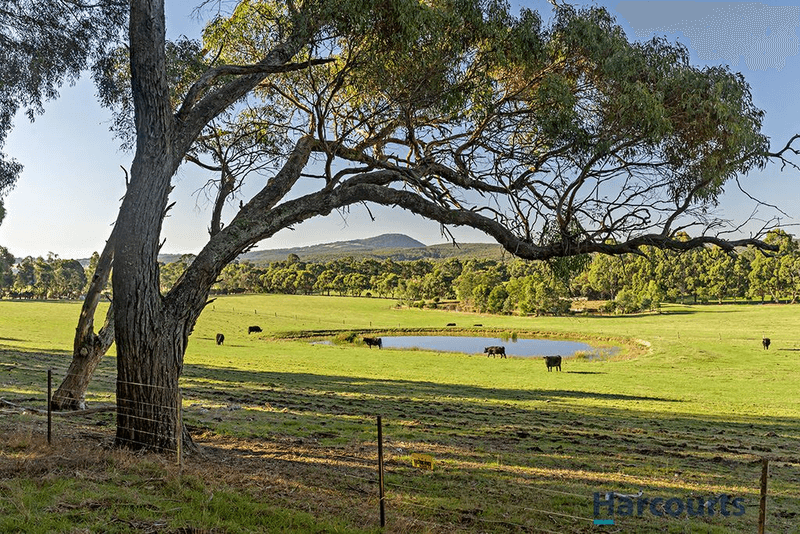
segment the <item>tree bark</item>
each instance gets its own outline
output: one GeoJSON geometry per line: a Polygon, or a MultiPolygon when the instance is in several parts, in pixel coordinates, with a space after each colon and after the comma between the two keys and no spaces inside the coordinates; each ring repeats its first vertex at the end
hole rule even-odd
{"type": "Polygon", "coordinates": [[[115,311],[115,336],[117,348],[117,445],[137,449],[177,451],[180,428],[179,381],[189,329],[165,309],[160,292],[158,262],[159,239],[170,188],[170,181],[181,160],[173,156],[171,143],[174,127],[165,67],[165,24],[163,0],[136,0],[131,2],[130,29],[132,88],[137,136],[136,151],[131,168],[131,180],[120,210],[115,229],[117,236],[112,281],[115,311]]]}
{"type": "Polygon", "coordinates": [[[51,409],[57,411],[86,409],[85,396],[92,377],[101,360],[114,341],[114,318],[113,301],[108,310],[104,324],[96,335],[93,330],[94,316],[102,295],[110,276],[113,260],[113,242],[114,232],[112,231],[99,260],[82,306],[73,346],[73,358],[66,376],[51,399],[51,409]]]}

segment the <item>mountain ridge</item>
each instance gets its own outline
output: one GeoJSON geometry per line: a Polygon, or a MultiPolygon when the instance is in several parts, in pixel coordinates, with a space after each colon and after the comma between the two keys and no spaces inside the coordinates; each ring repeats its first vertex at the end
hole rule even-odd
{"type": "Polygon", "coordinates": [[[258,264],[284,260],[291,254],[296,254],[302,261],[315,262],[331,261],[350,256],[363,258],[367,257],[380,260],[391,259],[398,261],[408,261],[425,258],[434,259],[453,257],[502,257],[502,250],[499,245],[488,243],[467,243],[455,245],[448,243],[427,245],[404,234],[391,233],[363,239],[340,241],[309,246],[251,251],[240,256],[238,261],[248,261],[258,264]]]}
{"type": "MultiPolygon", "coordinates": [[[[286,260],[289,255],[296,254],[302,262],[321,262],[332,261],[350,256],[361,258],[371,258],[379,260],[391,259],[395,261],[411,261],[421,259],[444,259],[453,257],[466,258],[500,259],[507,255],[497,243],[443,243],[427,245],[402,233],[389,233],[367,238],[339,241],[307,246],[249,251],[239,256],[237,261],[248,261],[255,264],[267,264],[271,262],[286,260]]],[[[159,254],[159,261],[166,264],[178,261],[184,254],[166,254],[159,254]]],[[[89,266],[90,258],[77,259],[85,267],[89,266]]]]}
{"type": "Polygon", "coordinates": [[[390,233],[368,238],[340,241],[297,247],[259,250],[246,253],[240,256],[239,259],[250,259],[264,254],[271,255],[284,253],[287,255],[293,253],[300,255],[304,253],[314,254],[327,251],[364,251],[395,248],[423,248],[427,246],[423,243],[404,234],[390,233]]]}

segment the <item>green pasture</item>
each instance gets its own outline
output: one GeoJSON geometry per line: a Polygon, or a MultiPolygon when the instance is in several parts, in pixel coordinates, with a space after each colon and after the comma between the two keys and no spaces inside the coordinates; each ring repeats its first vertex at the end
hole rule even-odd
{"type": "MultiPolygon", "coordinates": [[[[345,329],[357,332],[389,332],[393,329],[436,329],[466,335],[489,331],[529,333],[594,341],[601,346],[622,346],[622,357],[607,361],[567,361],[557,387],[586,392],[588,398],[575,397],[577,404],[610,402],[591,398],[593,393],[669,399],[681,413],[797,416],[800,407],[793,393],[800,382],[800,309],[792,306],[667,306],[660,315],[549,318],[490,316],[433,310],[399,309],[389,300],[328,297],[293,297],[270,295],[220,298],[205,311],[197,325],[186,360],[189,365],[277,370],[287,373],[318,372],[324,375],[341,373],[364,378],[392,378],[492,388],[546,390],[553,388],[553,377],[545,373],[542,361],[533,359],[492,360],[484,357],[414,351],[379,351],[365,347],[315,345],[306,340],[272,340],[288,332],[345,329]],[[225,347],[216,347],[213,338],[218,331],[226,335],[225,347]],[[760,341],[765,334],[774,341],[770,351],[763,351],[760,341]],[[247,325],[260,325],[265,332],[247,335],[247,325]],[[642,350],[635,340],[647,341],[651,348],[642,350]],[[457,329],[444,327],[455,322],[457,329]]],[[[662,405],[642,402],[638,409],[655,409],[662,405]]]]}
{"type": "MultiPolygon", "coordinates": [[[[375,418],[382,415],[387,453],[389,532],[604,532],[591,524],[593,492],[612,491],[678,498],[726,493],[744,498],[747,512],[739,516],[619,518],[616,532],[754,532],[758,513],[758,488],[762,456],[771,460],[768,532],[800,532],[800,405],[797,394],[800,377],[800,306],[746,305],[665,306],[660,314],[624,316],[518,317],[480,315],[438,310],[400,309],[389,299],[310,296],[250,295],[219,297],[206,307],[191,337],[183,375],[184,418],[201,447],[226,439],[240,447],[275,448],[263,455],[280,464],[292,450],[292,472],[281,475],[316,495],[336,495],[314,508],[296,505],[282,493],[238,488],[226,478],[205,480],[206,491],[228,496],[243,491],[254,496],[252,506],[237,499],[236,509],[270,503],[277,516],[309,525],[303,530],[358,531],[372,529],[373,487],[348,479],[335,467],[319,464],[342,457],[362,459],[354,472],[371,476],[375,452],[375,418]],[[399,331],[473,334],[498,333],[577,339],[602,347],[620,347],[619,355],[601,360],[566,359],[561,373],[548,373],[540,358],[497,359],[456,353],[370,349],[358,343],[324,343],[349,332],[379,336],[399,331]],[[430,473],[410,465],[414,452],[433,454],[437,466],[430,473]],[[769,351],[761,348],[762,335],[773,339],[769,351]],[[225,334],[224,346],[215,345],[216,332],[225,334]],[[260,325],[262,333],[248,334],[249,325],[260,325]]],[[[66,369],[80,303],[0,302],[0,397],[19,405],[43,400],[43,370],[54,367],[56,377],[66,369]]],[[[216,515],[172,518],[171,528],[219,528],[221,532],[258,531],[259,527],[235,529],[222,510],[216,515]]],[[[113,403],[114,353],[102,363],[88,397],[90,404],[113,403]]],[[[21,454],[35,442],[35,430],[18,445],[0,444],[0,461],[21,454]]],[[[113,431],[113,414],[95,415],[92,425],[113,431]]],[[[148,493],[148,515],[170,506],[148,493]]],[[[22,497],[28,490],[6,481],[1,471],[0,482],[22,497]]],[[[14,506],[0,500],[0,516],[14,513],[14,506]]],[[[65,417],[56,423],[62,428],[71,424],[65,417]]]]}

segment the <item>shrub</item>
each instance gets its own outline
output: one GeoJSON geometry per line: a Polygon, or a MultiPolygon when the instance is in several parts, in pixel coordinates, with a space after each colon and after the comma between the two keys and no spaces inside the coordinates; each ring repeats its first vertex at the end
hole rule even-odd
{"type": "Polygon", "coordinates": [[[625,288],[619,292],[614,300],[617,313],[626,314],[635,312],[641,310],[639,300],[636,294],[631,290],[625,288]]]}
{"type": "Polygon", "coordinates": [[[342,332],[333,337],[333,342],[337,344],[352,343],[350,344],[360,341],[358,332],[342,332]]]}

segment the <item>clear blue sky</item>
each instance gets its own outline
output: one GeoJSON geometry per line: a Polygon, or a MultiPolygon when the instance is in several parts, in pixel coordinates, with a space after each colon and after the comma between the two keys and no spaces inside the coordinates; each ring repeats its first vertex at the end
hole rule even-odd
{"type": "MultiPolygon", "coordinates": [[[[76,86],[62,89],[60,98],[47,106],[46,113],[32,124],[20,115],[3,151],[24,164],[23,176],[5,200],[7,215],[0,228],[0,244],[17,256],[46,256],[50,251],[64,258],[84,258],[101,249],[115,219],[120,199],[124,193],[124,175],[119,166],[129,167],[132,155],[120,152],[108,129],[109,114],[96,104],[92,83],[84,77],[76,86]]],[[[694,64],[727,64],[744,75],[752,87],[755,103],[767,112],[764,131],[773,139],[773,149],[780,148],[791,135],[800,131],[800,7],[784,2],[707,2],[628,0],[600,0],[612,12],[631,39],[645,39],[657,34],[683,42],[691,51],[694,64]]],[[[335,213],[327,217],[314,219],[261,243],[259,248],[279,248],[374,236],[382,233],[402,232],[427,244],[444,242],[439,226],[398,210],[376,207],[371,210],[377,221],[371,221],[365,209],[359,206],[344,215],[335,213]]],[[[165,245],[161,251],[169,253],[197,253],[206,241],[210,206],[204,197],[193,194],[206,180],[208,176],[186,165],[176,178],[171,199],[177,202],[164,226],[165,245]]],[[[773,165],[761,173],[742,177],[741,184],[753,195],[766,202],[780,206],[788,216],[784,224],[800,224],[800,173],[791,169],[781,172],[773,165]]],[[[192,0],[167,1],[169,35],[199,36],[200,23],[188,17],[192,0]]],[[[730,219],[748,216],[753,204],[731,184],[722,202],[721,211],[730,219]]],[[[462,242],[491,241],[480,232],[453,230],[456,237],[462,242]]],[[[511,4],[550,13],[550,4],[542,0],[522,0],[511,4]]],[[[789,233],[800,233],[797,228],[786,226],[789,233]]]]}

